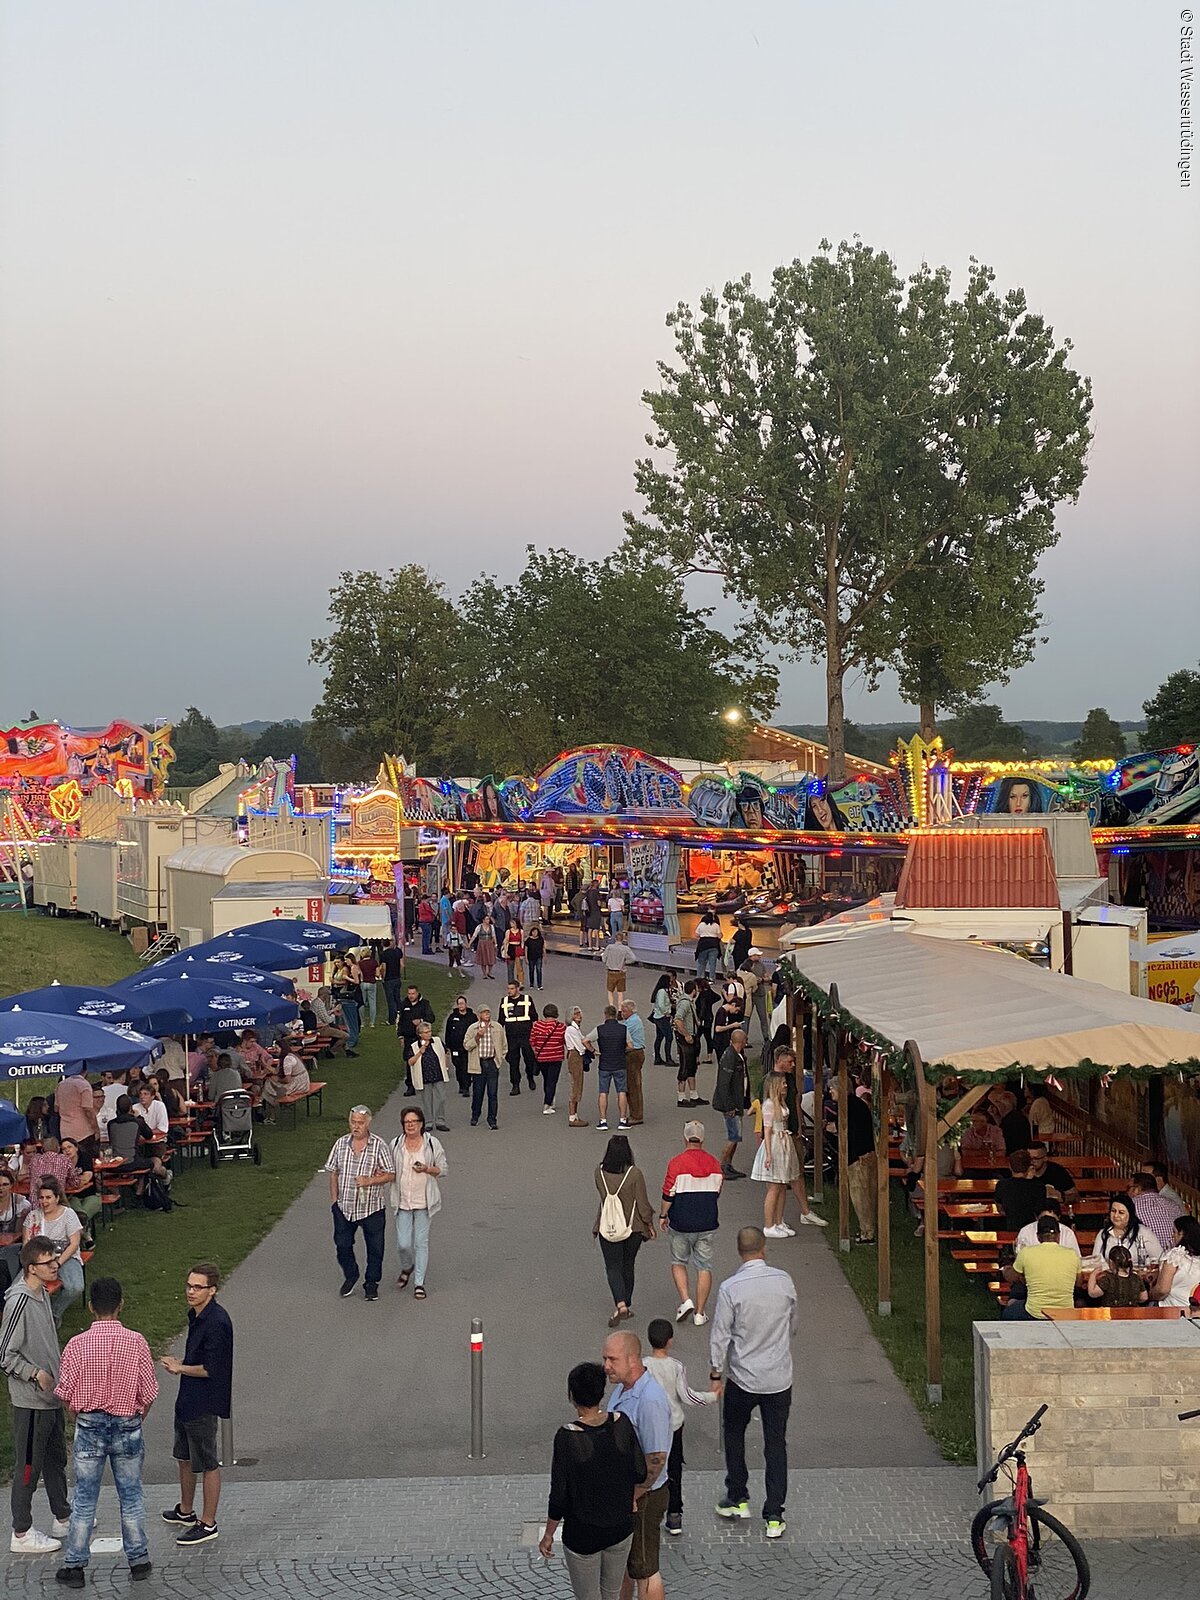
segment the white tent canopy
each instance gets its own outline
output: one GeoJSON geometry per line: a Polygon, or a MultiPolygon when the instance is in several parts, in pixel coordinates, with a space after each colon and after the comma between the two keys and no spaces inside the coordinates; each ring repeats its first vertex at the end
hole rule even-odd
{"type": "Polygon", "coordinates": [[[380,902],[346,903],[330,902],[325,921],[335,926],[359,935],[365,943],[373,939],[391,940],[392,934],[392,922],[388,906],[380,902]]]}
{"type": "Polygon", "coordinates": [[[840,1006],[867,1027],[901,1047],[910,1038],[918,1045],[925,1065],[943,1064],[963,1073],[1003,1074],[1017,1064],[1033,1072],[1072,1068],[1086,1060],[1103,1069],[1126,1067],[1167,1069],[1200,1060],[1200,1016],[1043,969],[1017,957],[971,945],[926,938],[891,923],[864,924],[834,944],[793,946],[789,956],[803,977],[825,992],[836,982],[840,1006]]]}

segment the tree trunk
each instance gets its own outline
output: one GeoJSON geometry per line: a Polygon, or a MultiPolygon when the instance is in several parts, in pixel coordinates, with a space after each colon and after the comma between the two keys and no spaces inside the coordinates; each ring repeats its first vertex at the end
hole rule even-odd
{"type": "Polygon", "coordinates": [[[843,688],[844,668],[840,641],[838,640],[836,626],[827,627],[826,647],[827,732],[828,736],[829,764],[827,787],[831,790],[842,786],[846,779],[845,718],[843,688]]]}
{"type": "Polygon", "coordinates": [[[927,743],[932,741],[936,733],[936,708],[933,700],[922,694],[919,711],[920,723],[919,731],[921,739],[927,743]]]}

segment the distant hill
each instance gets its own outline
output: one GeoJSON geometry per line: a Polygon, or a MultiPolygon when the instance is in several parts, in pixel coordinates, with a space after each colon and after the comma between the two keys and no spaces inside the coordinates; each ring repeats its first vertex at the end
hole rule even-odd
{"type": "Polygon", "coordinates": [[[278,726],[300,728],[304,725],[300,719],[281,718],[270,720],[257,720],[221,727],[218,731],[223,735],[244,735],[251,742],[259,737],[269,728],[278,726]]]}
{"type": "MultiPolygon", "coordinates": [[[[916,718],[908,721],[848,724],[846,742],[849,753],[868,759],[885,760],[887,752],[894,748],[897,737],[910,737],[917,729],[916,718]]],[[[1021,726],[1040,749],[1051,755],[1068,753],[1078,740],[1082,730],[1082,721],[1051,721],[1016,717],[1006,719],[1021,726]]],[[[780,725],[784,731],[823,743],[827,740],[826,725],[801,724],[797,725],[780,725]]],[[[1126,720],[1118,721],[1122,731],[1133,736],[1126,741],[1131,752],[1138,747],[1136,736],[1146,730],[1145,719],[1138,721],[1126,720]]]]}

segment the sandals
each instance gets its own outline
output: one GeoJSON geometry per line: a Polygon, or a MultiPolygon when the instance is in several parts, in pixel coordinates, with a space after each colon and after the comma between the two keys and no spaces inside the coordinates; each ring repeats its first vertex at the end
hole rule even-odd
{"type": "Polygon", "coordinates": [[[397,1280],[397,1287],[402,1290],[407,1287],[412,1275],[412,1268],[401,1272],[397,1280]]]}
{"type": "Polygon", "coordinates": [[[423,1300],[427,1298],[427,1292],[423,1285],[417,1285],[414,1289],[414,1299],[423,1300]]]}

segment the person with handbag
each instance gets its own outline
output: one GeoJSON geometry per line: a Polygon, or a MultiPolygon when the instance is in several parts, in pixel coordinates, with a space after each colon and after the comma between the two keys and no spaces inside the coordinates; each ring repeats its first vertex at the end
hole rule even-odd
{"type": "Polygon", "coordinates": [[[588,1121],[579,1115],[584,1089],[584,1074],[590,1065],[591,1052],[583,1033],[583,1015],[580,1007],[573,1007],[570,1013],[564,1039],[567,1065],[570,1079],[569,1114],[568,1126],[576,1128],[589,1126],[588,1121]]]}
{"type": "Polygon", "coordinates": [[[649,1202],[643,1173],[636,1167],[628,1138],[618,1133],[610,1138],[603,1158],[595,1172],[595,1183],[600,1199],[592,1234],[599,1240],[609,1287],[615,1308],[608,1325],[614,1327],[631,1318],[636,1257],[643,1241],[655,1237],[654,1213],[649,1202]]]}
{"type": "Polygon", "coordinates": [[[423,1020],[417,1026],[417,1036],[412,1048],[409,1067],[414,1086],[420,1098],[425,1120],[440,1131],[450,1131],[446,1119],[446,1087],[449,1077],[449,1069],[445,1047],[433,1034],[431,1025],[423,1020]]]}

